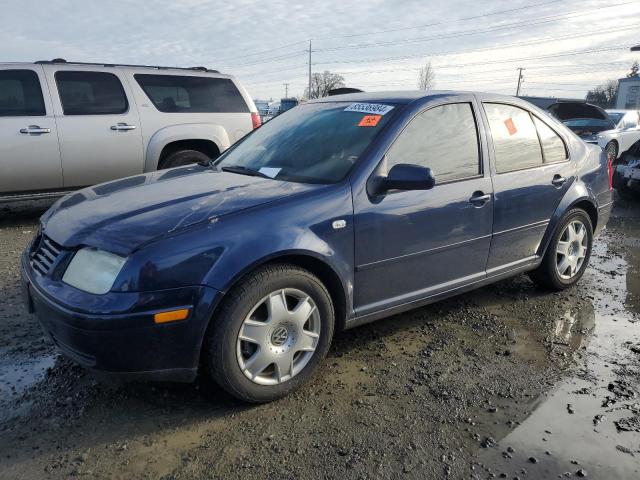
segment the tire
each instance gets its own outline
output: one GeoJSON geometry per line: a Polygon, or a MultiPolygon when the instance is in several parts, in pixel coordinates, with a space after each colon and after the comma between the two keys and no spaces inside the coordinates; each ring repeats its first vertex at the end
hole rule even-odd
{"type": "Polygon", "coordinates": [[[563,290],[576,284],[582,276],[588,264],[593,244],[593,227],[589,216],[583,209],[572,209],[563,217],[550,242],[541,264],[537,269],[529,273],[532,280],[540,286],[554,290],[563,290]],[[572,238],[567,235],[571,235],[570,226],[580,224],[584,227],[584,240],[579,236],[572,238]],[[581,262],[579,257],[583,254],[581,262]],[[566,243],[568,248],[564,248],[566,243]]]}
{"type": "Polygon", "coordinates": [[[240,400],[251,403],[265,403],[281,398],[300,387],[312,374],[329,350],[334,330],[334,310],[330,294],[320,280],[308,271],[294,265],[277,264],[261,268],[248,276],[229,291],[211,322],[203,346],[202,375],[212,379],[231,395],[240,400]],[[310,315],[304,320],[308,310],[310,315]]]}
{"type": "Polygon", "coordinates": [[[191,164],[210,161],[210,157],[204,153],[196,150],[179,150],[172,153],[162,160],[159,166],[159,170],[183,166],[191,164]]]}
{"type": "Polygon", "coordinates": [[[618,152],[618,146],[616,142],[615,141],[611,141],[606,144],[605,149],[606,153],[613,163],[617,160],[618,152]]]}

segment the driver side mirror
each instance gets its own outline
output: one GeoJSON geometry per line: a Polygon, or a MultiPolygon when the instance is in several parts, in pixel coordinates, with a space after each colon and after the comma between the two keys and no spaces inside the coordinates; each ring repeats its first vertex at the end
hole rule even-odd
{"type": "Polygon", "coordinates": [[[381,179],[381,190],[385,191],[392,190],[428,190],[434,187],[435,183],[435,179],[430,168],[420,166],[411,164],[396,164],[390,170],[387,177],[381,179]]]}

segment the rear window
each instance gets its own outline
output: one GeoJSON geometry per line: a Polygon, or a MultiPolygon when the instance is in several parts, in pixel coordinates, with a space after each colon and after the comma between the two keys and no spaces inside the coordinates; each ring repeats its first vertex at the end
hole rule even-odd
{"type": "Polygon", "coordinates": [[[179,112],[208,113],[248,113],[249,109],[241,94],[230,79],[193,76],[141,74],[135,74],[134,78],[159,111],[168,113],[179,112]]]}
{"type": "Polygon", "coordinates": [[[109,73],[81,71],[57,71],[55,76],[56,81],[62,104],[64,115],[98,115],[121,114],[128,111],[128,102],[122,84],[116,75],[109,73]]]}
{"type": "Polygon", "coordinates": [[[0,117],[19,116],[45,116],[46,114],[42,92],[37,74],[31,70],[4,70],[0,72],[0,117]]]}

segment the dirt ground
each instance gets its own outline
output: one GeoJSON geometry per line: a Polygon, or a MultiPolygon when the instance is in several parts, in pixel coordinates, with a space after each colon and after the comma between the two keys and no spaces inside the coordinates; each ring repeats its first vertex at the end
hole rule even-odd
{"type": "Polygon", "coordinates": [[[93,375],[59,356],[36,322],[22,307],[19,286],[18,255],[31,237],[45,205],[22,205],[0,211],[0,479],[25,479],[82,477],[103,479],[233,479],[509,478],[532,479],[575,477],[611,479],[640,479],[640,202],[619,202],[606,232],[596,239],[591,265],[577,287],[561,293],[541,292],[524,275],[439,303],[340,334],[319,372],[302,390],[283,400],[260,406],[241,405],[217,390],[197,383],[193,385],[126,383],[93,375]]]}

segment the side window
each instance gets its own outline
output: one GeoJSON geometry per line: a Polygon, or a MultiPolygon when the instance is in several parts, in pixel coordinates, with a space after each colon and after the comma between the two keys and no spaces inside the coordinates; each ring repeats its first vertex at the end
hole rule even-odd
{"type": "Polygon", "coordinates": [[[638,116],[637,112],[630,112],[625,115],[624,119],[623,128],[636,128],[638,125],[638,116]]]}
{"type": "Polygon", "coordinates": [[[210,113],[249,113],[249,108],[235,85],[230,79],[194,76],[165,75],[145,74],[135,74],[134,78],[159,111],[168,113],[177,112],[210,113]]]}
{"type": "Polygon", "coordinates": [[[544,159],[544,163],[555,163],[565,161],[568,157],[566,147],[563,140],[548,126],[543,122],[534,116],[534,122],[537,129],[542,147],[544,159]]]}
{"type": "Polygon", "coordinates": [[[489,123],[494,146],[497,172],[502,173],[539,166],[543,163],[542,151],[536,130],[530,115],[526,110],[513,106],[502,104],[485,103],[484,107],[489,123]]]}
{"type": "Polygon", "coordinates": [[[118,77],[110,73],[78,71],[57,71],[55,77],[63,109],[65,115],[97,115],[120,114],[127,112],[128,104],[124,90],[118,77]]]}
{"type": "Polygon", "coordinates": [[[425,111],[412,120],[388,151],[386,158],[388,169],[397,164],[415,164],[430,168],[435,176],[436,184],[473,177],[481,173],[480,167],[479,146],[477,128],[471,104],[467,103],[460,103],[435,107],[425,111]]]}
{"type": "Polygon", "coordinates": [[[37,74],[32,70],[2,70],[0,73],[0,117],[25,116],[46,116],[46,111],[41,87],[37,74]]]}

